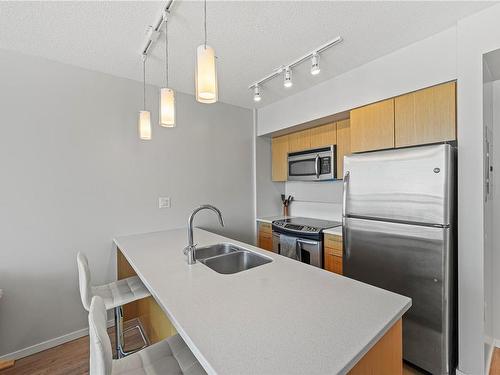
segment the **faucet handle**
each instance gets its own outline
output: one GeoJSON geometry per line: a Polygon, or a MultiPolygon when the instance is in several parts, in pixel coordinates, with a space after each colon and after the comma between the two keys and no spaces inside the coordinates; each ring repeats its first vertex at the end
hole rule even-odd
{"type": "Polygon", "coordinates": [[[190,245],[186,246],[183,250],[183,254],[187,256],[189,251],[194,251],[196,248],[197,244],[193,244],[195,245],[190,245]]]}

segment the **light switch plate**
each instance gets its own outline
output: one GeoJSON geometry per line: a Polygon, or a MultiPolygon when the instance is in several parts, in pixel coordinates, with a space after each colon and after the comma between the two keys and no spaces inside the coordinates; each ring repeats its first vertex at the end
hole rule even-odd
{"type": "Polygon", "coordinates": [[[158,201],[158,205],[160,209],[165,208],[170,208],[170,197],[159,197],[158,201]]]}

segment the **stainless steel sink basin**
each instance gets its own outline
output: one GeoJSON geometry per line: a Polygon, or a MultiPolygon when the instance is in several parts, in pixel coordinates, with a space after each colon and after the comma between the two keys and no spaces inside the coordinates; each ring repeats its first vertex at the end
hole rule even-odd
{"type": "Polygon", "coordinates": [[[222,274],[233,274],[263,265],[272,262],[272,259],[231,244],[218,244],[209,247],[197,249],[196,256],[199,261],[215,271],[222,274]],[[222,253],[210,257],[200,258],[198,255],[198,250],[203,250],[206,249],[206,254],[208,254],[209,250],[222,253]]]}
{"type": "Polygon", "coordinates": [[[238,247],[229,243],[221,243],[213,245],[197,248],[195,250],[195,256],[196,260],[201,260],[212,257],[230,253],[235,252],[242,249],[238,247]]]}

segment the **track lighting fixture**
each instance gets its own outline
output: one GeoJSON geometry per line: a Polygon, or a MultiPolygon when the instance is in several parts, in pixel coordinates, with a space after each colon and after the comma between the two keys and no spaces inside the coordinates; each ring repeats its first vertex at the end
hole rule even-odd
{"type": "Polygon", "coordinates": [[[327,42],[308,53],[285,65],[283,65],[261,79],[250,84],[248,88],[254,90],[254,101],[258,102],[261,98],[260,93],[260,87],[264,83],[274,78],[283,74],[283,84],[285,88],[289,88],[293,86],[292,77],[292,69],[306,61],[310,61],[311,63],[310,71],[312,75],[316,75],[320,73],[320,65],[319,67],[320,54],[330,48],[342,42],[342,37],[339,36],[327,42]]]}
{"type": "Polygon", "coordinates": [[[257,84],[254,88],[254,96],[253,98],[255,102],[259,102],[261,99],[260,88],[257,84]]]}
{"type": "Polygon", "coordinates": [[[165,63],[166,83],[166,87],[160,89],[160,125],[164,127],[175,127],[175,94],[173,90],[169,86],[169,76],[168,53],[168,34],[167,15],[166,11],[164,15],[165,35],[165,63]]]}
{"type": "Polygon", "coordinates": [[[143,54],[142,58],[143,64],[143,110],[139,112],[139,122],[138,124],[139,136],[141,140],[151,140],[152,135],[151,134],[151,125],[150,112],[146,110],[146,62],[147,56],[143,54]]]}
{"type": "Polygon", "coordinates": [[[284,82],[283,84],[285,88],[289,88],[292,87],[293,84],[292,79],[292,73],[290,67],[285,67],[284,72],[284,82]]]}
{"type": "Polygon", "coordinates": [[[311,69],[310,71],[312,75],[316,75],[320,73],[319,60],[319,55],[315,52],[314,52],[311,59],[311,69]]]}

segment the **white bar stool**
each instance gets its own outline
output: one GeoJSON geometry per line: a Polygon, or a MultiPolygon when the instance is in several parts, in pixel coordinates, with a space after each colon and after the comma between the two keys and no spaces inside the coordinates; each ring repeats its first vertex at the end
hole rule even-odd
{"type": "Polygon", "coordinates": [[[92,298],[89,313],[90,357],[90,375],[119,375],[123,374],[130,375],[138,374],[189,375],[201,375],[206,373],[186,344],[178,334],[169,338],[154,344],[140,351],[121,359],[113,360],[111,343],[106,328],[106,308],[103,300],[99,295],[92,298]]]}
{"type": "Polygon", "coordinates": [[[133,351],[124,351],[123,309],[123,305],[147,297],[151,295],[138,276],[135,276],[123,279],[101,286],[91,286],[91,276],[87,258],[83,253],[78,252],[77,257],[77,261],[79,277],[79,286],[82,303],[85,309],[89,311],[91,303],[92,297],[99,295],[102,299],[106,310],[114,310],[116,345],[116,350],[117,358],[121,358],[131,354],[136,351],[145,348],[148,344],[147,340],[142,328],[139,324],[129,328],[126,331],[134,329],[138,329],[144,342],[143,346],[133,351]]]}

